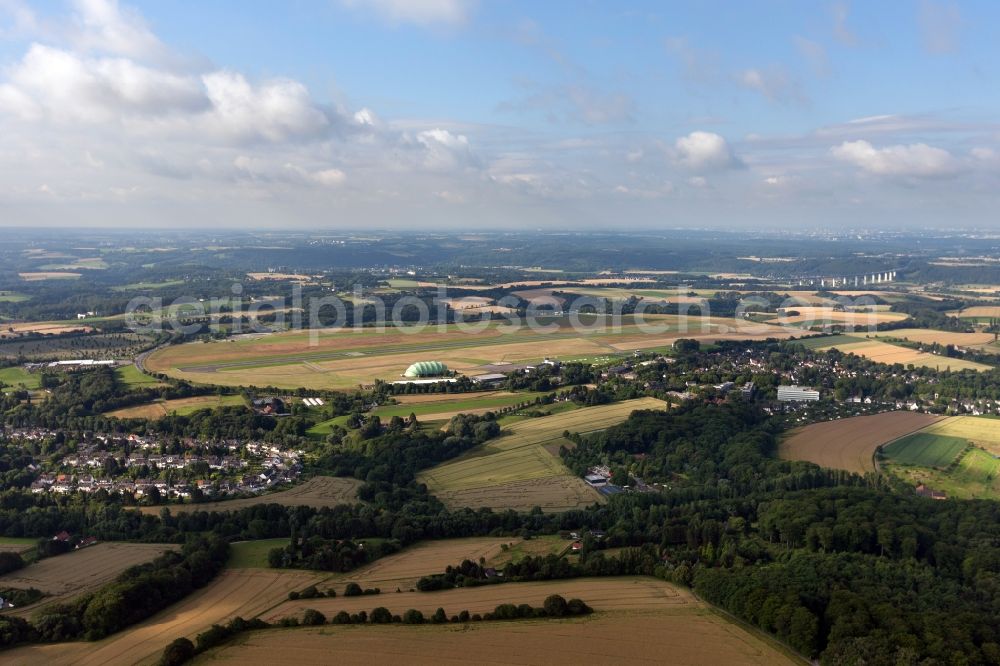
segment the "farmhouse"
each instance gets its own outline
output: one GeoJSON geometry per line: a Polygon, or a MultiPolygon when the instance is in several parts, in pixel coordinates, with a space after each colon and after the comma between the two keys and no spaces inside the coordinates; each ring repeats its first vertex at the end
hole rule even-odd
{"type": "Polygon", "coordinates": [[[936,500],[943,500],[947,499],[947,494],[942,491],[933,489],[923,484],[919,484],[915,489],[915,493],[919,496],[929,498],[936,500]]]}

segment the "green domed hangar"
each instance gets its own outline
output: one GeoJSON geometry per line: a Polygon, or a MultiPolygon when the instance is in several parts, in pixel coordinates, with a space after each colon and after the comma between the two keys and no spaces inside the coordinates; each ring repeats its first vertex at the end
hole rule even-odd
{"type": "Polygon", "coordinates": [[[446,375],[448,372],[448,368],[444,363],[437,361],[423,361],[411,364],[404,373],[403,377],[411,378],[434,377],[446,375]]]}

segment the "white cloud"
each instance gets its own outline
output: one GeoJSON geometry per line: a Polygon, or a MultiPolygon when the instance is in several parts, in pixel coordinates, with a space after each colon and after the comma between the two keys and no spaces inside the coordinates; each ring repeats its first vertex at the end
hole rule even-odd
{"type": "Polygon", "coordinates": [[[127,59],[117,58],[83,58],[71,52],[34,43],[22,60],[9,70],[7,82],[0,86],[0,108],[23,118],[100,122],[131,115],[164,115],[176,110],[194,110],[208,106],[198,80],[145,67],[127,59]]]}
{"type": "Polygon", "coordinates": [[[475,165],[478,161],[465,135],[456,135],[445,129],[437,128],[417,133],[415,141],[424,149],[423,160],[423,167],[433,171],[449,171],[475,165]]]}
{"type": "Polygon", "coordinates": [[[346,179],[346,175],[344,171],[334,168],[329,168],[312,172],[310,175],[315,182],[326,186],[334,186],[341,185],[346,179]]]}
{"type": "Polygon", "coordinates": [[[273,141],[319,136],[329,129],[330,123],[326,114],[315,105],[304,85],[296,81],[285,79],[272,81],[256,86],[250,84],[242,74],[229,71],[217,71],[202,76],[206,96],[212,105],[211,115],[208,120],[211,128],[220,134],[239,139],[261,138],[273,141]]]}
{"type": "Polygon", "coordinates": [[[837,159],[853,164],[865,171],[876,175],[930,178],[954,175],[958,170],[957,161],[948,151],[921,143],[906,145],[893,145],[882,148],[875,148],[869,141],[860,140],[856,141],[846,141],[839,146],[831,147],[831,154],[837,159]]]}
{"type": "Polygon", "coordinates": [[[473,5],[469,0],[340,0],[340,4],[350,9],[364,9],[372,12],[382,19],[392,24],[410,23],[421,26],[427,26],[436,24],[459,25],[467,21],[473,5]]]}
{"type": "Polygon", "coordinates": [[[740,162],[736,157],[726,140],[721,136],[715,133],[702,131],[694,131],[688,135],[677,139],[675,143],[675,156],[678,163],[692,170],[703,171],[720,170],[739,166],[740,162]]]}
{"type": "Polygon", "coordinates": [[[121,8],[116,0],[73,0],[77,13],[76,19],[79,25],[76,41],[83,49],[128,56],[135,58],[158,58],[164,56],[168,50],[149,28],[141,16],[134,10],[121,8]]]}

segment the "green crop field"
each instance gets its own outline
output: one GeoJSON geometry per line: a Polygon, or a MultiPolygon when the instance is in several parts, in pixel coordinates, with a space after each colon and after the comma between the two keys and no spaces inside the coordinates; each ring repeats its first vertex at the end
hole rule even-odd
{"type": "Polygon", "coordinates": [[[234,569],[256,568],[269,569],[268,554],[271,549],[287,546],[289,542],[289,538],[275,538],[259,540],[234,542],[230,544],[230,554],[227,566],[234,569]]]}
{"type": "Polygon", "coordinates": [[[847,344],[859,342],[859,338],[847,335],[834,335],[832,336],[823,336],[803,339],[796,342],[796,344],[800,344],[808,349],[817,349],[839,344],[847,344]]]}
{"type": "Polygon", "coordinates": [[[885,447],[886,471],[912,485],[924,484],[936,490],[945,492],[948,497],[967,499],[979,498],[996,499],[1000,497],[1000,419],[985,417],[961,416],[942,419],[915,433],[891,443],[885,447]]]}
{"type": "Polygon", "coordinates": [[[891,462],[899,464],[925,467],[944,468],[953,462],[960,452],[970,444],[967,440],[957,437],[933,434],[925,431],[921,431],[905,437],[890,444],[884,448],[884,453],[891,462]]]}
{"type": "Polygon", "coordinates": [[[28,389],[37,389],[40,385],[40,375],[30,373],[20,367],[9,367],[0,369],[0,382],[9,386],[17,387],[21,385],[28,389]]]}
{"type": "Polygon", "coordinates": [[[968,440],[991,453],[1000,455],[1000,419],[987,417],[964,416],[945,418],[920,432],[962,438],[968,440]]]}
{"type": "Polygon", "coordinates": [[[453,507],[463,506],[526,510],[536,506],[555,511],[581,507],[599,500],[601,496],[580,479],[573,476],[558,457],[557,447],[565,441],[563,432],[586,432],[604,429],[623,421],[636,409],[664,409],[665,403],[650,397],[613,404],[574,410],[548,416],[523,420],[504,427],[502,434],[456,459],[422,472],[417,478],[447,505],[453,507]]]}
{"type": "Polygon", "coordinates": [[[137,369],[134,365],[130,364],[116,369],[116,374],[119,380],[130,386],[151,386],[160,384],[159,380],[143,373],[137,369]]]}
{"type": "Polygon", "coordinates": [[[7,303],[16,302],[22,302],[31,298],[27,295],[11,291],[0,291],[0,303],[9,302],[7,303]]]}
{"type": "Polygon", "coordinates": [[[200,410],[228,406],[245,406],[246,402],[242,395],[210,395],[168,400],[157,400],[152,402],[118,409],[104,414],[118,418],[135,418],[156,419],[171,414],[175,414],[180,416],[189,415],[200,410]]]}

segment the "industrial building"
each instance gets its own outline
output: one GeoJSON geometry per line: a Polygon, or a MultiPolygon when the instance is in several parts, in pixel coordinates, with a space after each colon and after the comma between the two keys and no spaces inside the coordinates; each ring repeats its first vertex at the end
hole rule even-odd
{"type": "Polygon", "coordinates": [[[819,401],[819,391],[813,389],[802,387],[795,385],[778,386],[777,391],[777,399],[780,401],[819,401]]]}
{"type": "Polygon", "coordinates": [[[403,377],[412,378],[437,377],[443,376],[448,374],[448,368],[444,363],[437,361],[422,361],[413,364],[408,367],[404,373],[403,377]]]}

